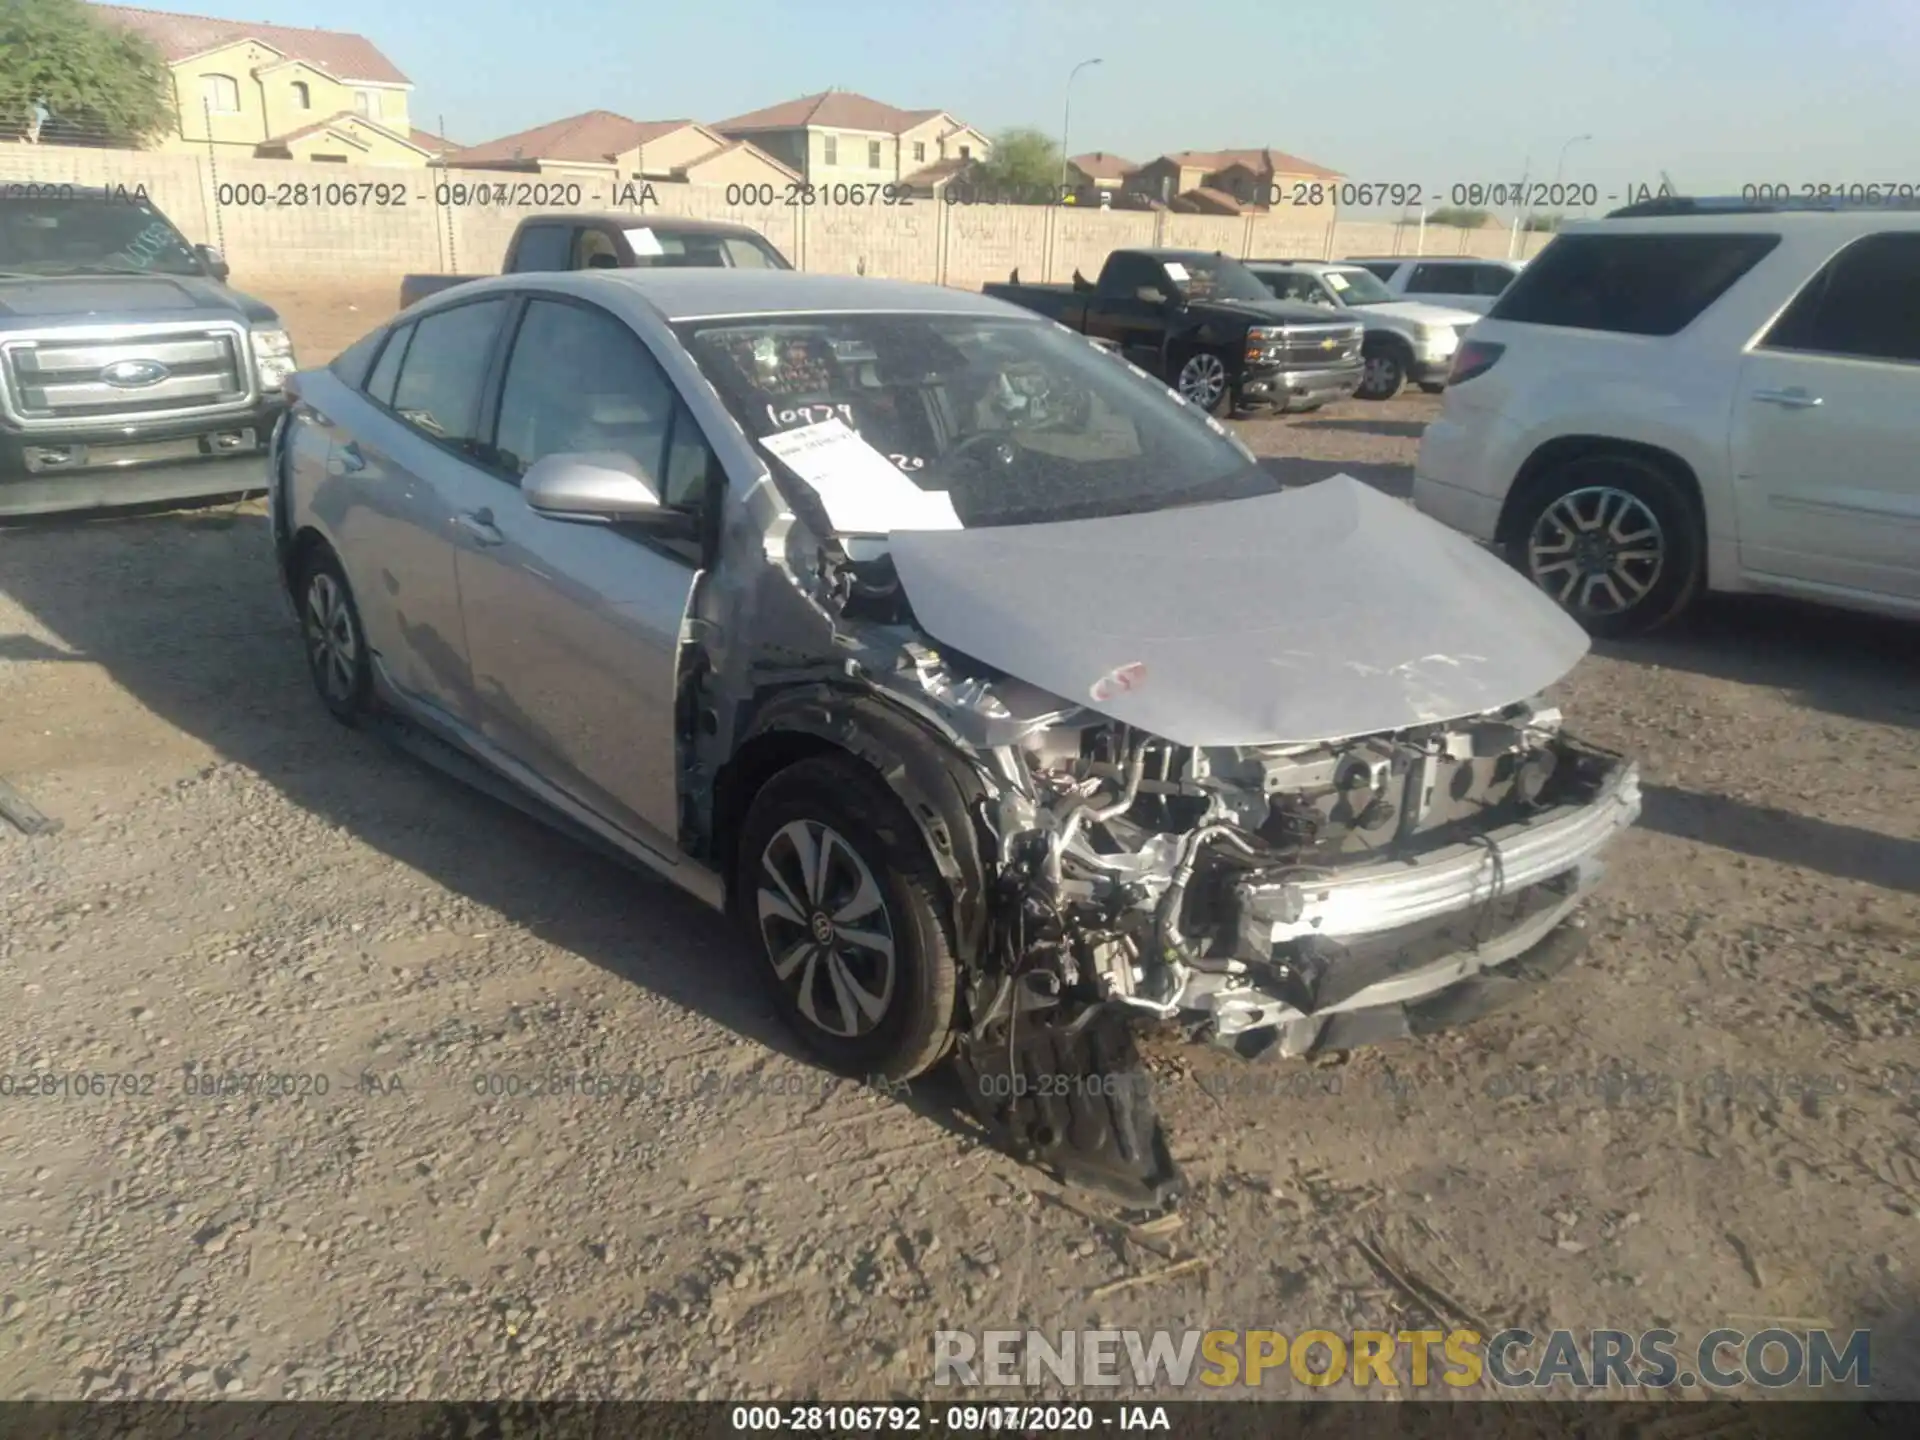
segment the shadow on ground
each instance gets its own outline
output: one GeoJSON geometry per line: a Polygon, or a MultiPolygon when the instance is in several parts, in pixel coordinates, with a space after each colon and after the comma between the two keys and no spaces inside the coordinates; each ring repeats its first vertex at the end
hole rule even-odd
{"type": "Polygon", "coordinates": [[[1601,642],[1595,651],[1625,663],[1661,667],[1783,691],[1808,708],[1871,723],[1920,728],[1920,624],[1762,596],[1711,596],[1673,626],[1629,642],[1601,642]]]}
{"type": "Polygon", "coordinates": [[[1733,852],[1898,891],[1920,894],[1920,840],[1896,838],[1862,828],[1825,821],[1789,811],[1663,785],[1644,786],[1641,826],[1656,832],[1707,843],[1733,852]]]}
{"type": "MultiPolygon", "coordinates": [[[[777,1052],[811,1064],[769,1003],[756,957],[726,919],[663,881],[630,869],[398,751],[370,732],[345,729],[327,715],[310,689],[298,628],[280,595],[265,515],[228,510],[46,526],[10,534],[0,589],[54,635],[54,641],[0,632],[0,662],[94,664],[154,715],[271,782],[286,798],[447,890],[496,911],[529,934],[777,1052]]],[[[964,1090],[941,1075],[892,1092],[910,1107],[958,1134],[981,1133],[964,1110],[964,1090]]],[[[75,844],[90,826],[82,816],[65,816],[67,833],[52,843],[75,844]]],[[[31,798],[33,776],[14,776],[31,798]]]]}

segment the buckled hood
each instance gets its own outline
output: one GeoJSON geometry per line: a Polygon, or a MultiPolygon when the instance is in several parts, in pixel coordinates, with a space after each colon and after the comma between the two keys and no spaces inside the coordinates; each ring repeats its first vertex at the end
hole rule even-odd
{"type": "Polygon", "coordinates": [[[918,623],[933,641],[1109,717],[1180,745],[1221,746],[1321,742],[1464,718],[1528,698],[1569,672],[1590,646],[1584,630],[1521,576],[1478,545],[1345,474],[1309,486],[1248,499],[1091,520],[974,530],[895,532],[889,548],[918,623]]]}

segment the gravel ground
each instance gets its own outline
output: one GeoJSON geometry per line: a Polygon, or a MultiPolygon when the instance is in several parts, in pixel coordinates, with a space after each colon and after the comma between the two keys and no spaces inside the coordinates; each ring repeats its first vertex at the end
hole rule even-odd
{"type": "MultiPolygon", "coordinates": [[[[763,1001],[747,955],[717,917],[328,720],[308,691],[294,626],[279,604],[259,507],[0,532],[0,772],[66,828],[32,839],[0,824],[0,1073],[117,1076],[106,1094],[0,1097],[0,1395],[8,1397],[873,1397],[929,1393],[932,1331],[1008,1327],[1409,1328],[1434,1322],[1366,1252],[1490,1325],[1644,1328],[1872,1327],[1875,1379],[1888,1394],[1920,1395],[1920,1157],[1914,964],[1920,945],[1920,687],[1912,629],[1783,605],[1716,603],[1671,637],[1594,653],[1561,688],[1576,728],[1643,761],[1648,805],[1589,913],[1590,953],[1547,988],[1463,1031],[1318,1066],[1245,1066],[1210,1051],[1157,1046],[1162,1105],[1193,1189],[1172,1244],[1207,1265],[1158,1280],[1167,1244],[1115,1225],[982,1144],[937,1080],[890,1096],[826,1078],[800,1058],[763,1001]],[[636,1077],[627,1094],[530,1100],[479,1092],[550,1071],[636,1077]],[[188,1077],[229,1072],[286,1075],[295,1094],[196,1095],[188,1077]]],[[[1277,473],[1305,481],[1344,469],[1401,494],[1432,399],[1419,397],[1243,426],[1277,473]]]]}

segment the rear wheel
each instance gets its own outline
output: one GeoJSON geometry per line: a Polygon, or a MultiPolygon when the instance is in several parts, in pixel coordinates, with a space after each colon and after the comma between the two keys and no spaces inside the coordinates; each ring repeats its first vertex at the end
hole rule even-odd
{"type": "Polygon", "coordinates": [[[1418,385],[1422,392],[1432,395],[1442,393],[1446,387],[1444,382],[1422,382],[1418,385]]]}
{"type": "Polygon", "coordinates": [[[1175,376],[1174,387],[1179,394],[1209,413],[1224,417],[1231,414],[1235,406],[1234,390],[1225,363],[1219,355],[1209,351],[1198,351],[1187,357],[1175,376]]]}
{"type": "Polygon", "coordinates": [[[1561,462],[1534,484],[1512,530],[1509,557],[1537,585],[1597,637],[1616,638],[1645,632],[1671,621],[1696,598],[1704,579],[1703,530],[1686,492],[1666,470],[1634,456],[1599,455],[1561,462]]]}
{"type": "Polygon", "coordinates": [[[1390,340],[1369,339],[1363,343],[1363,379],[1354,394],[1361,399],[1383,401],[1397,395],[1405,383],[1408,367],[1407,355],[1399,345],[1390,340]]]}
{"type": "Polygon", "coordinates": [[[908,813],[886,784],[855,760],[837,755],[804,760],[777,774],[755,796],[742,828],[734,895],[736,913],[755,938],[780,1014],[811,1052],[843,1074],[904,1081],[939,1062],[950,1042],[958,972],[948,935],[941,886],[908,813]]]}
{"type": "Polygon", "coordinates": [[[351,590],[336,556],[323,544],[317,544],[302,566],[297,590],[309,672],[319,698],[336,720],[351,727],[367,709],[371,693],[371,673],[364,633],[351,590]]]}

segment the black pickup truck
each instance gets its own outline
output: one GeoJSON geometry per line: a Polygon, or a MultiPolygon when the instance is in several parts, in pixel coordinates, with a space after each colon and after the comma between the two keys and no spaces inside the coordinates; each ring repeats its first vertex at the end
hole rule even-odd
{"type": "MultiPolygon", "coordinates": [[[[509,241],[501,274],[608,268],[744,268],[786,270],[793,268],[787,258],[757,231],[743,225],[657,215],[565,213],[531,216],[521,221],[509,241]]],[[[421,299],[482,276],[416,274],[403,277],[399,305],[404,309],[421,299]]]]}
{"type": "Polygon", "coordinates": [[[0,518],[210,499],[265,489],[268,440],[286,407],[284,380],[298,368],[289,335],[273,308],[227,285],[228,266],[216,250],[191,243],[138,189],[86,187],[64,183],[0,182],[0,518]]]}
{"type": "Polygon", "coordinates": [[[1010,283],[983,286],[986,294],[1043,314],[1096,340],[1110,343],[1132,362],[1160,378],[1188,400],[1222,417],[1244,408],[1303,412],[1351,395],[1362,381],[1363,326],[1347,319],[1330,320],[1324,308],[1281,302],[1240,263],[1219,253],[1176,249],[1125,249],[1110,253],[1096,283],[1077,275],[1070,285],[1021,284],[1016,271],[1010,283]]]}

